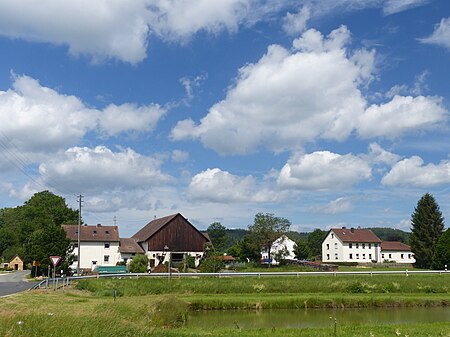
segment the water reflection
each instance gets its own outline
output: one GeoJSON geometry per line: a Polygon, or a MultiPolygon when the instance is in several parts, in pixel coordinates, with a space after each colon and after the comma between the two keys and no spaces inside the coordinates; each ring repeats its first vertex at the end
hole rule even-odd
{"type": "Polygon", "coordinates": [[[187,325],[193,327],[205,328],[224,327],[232,328],[237,326],[244,329],[259,328],[269,328],[273,327],[282,328],[319,327],[332,326],[335,317],[339,323],[346,324],[371,324],[375,325],[394,324],[438,322],[450,322],[450,308],[441,307],[435,308],[386,308],[333,310],[329,309],[287,310],[236,311],[203,311],[190,314],[187,325]]]}

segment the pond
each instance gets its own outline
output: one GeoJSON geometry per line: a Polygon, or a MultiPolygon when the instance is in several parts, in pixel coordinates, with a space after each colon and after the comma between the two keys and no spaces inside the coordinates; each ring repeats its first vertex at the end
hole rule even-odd
{"type": "Polygon", "coordinates": [[[265,328],[289,328],[322,327],[331,326],[336,318],[338,324],[370,324],[375,325],[417,323],[446,322],[450,322],[450,308],[446,307],[436,307],[430,308],[415,307],[411,308],[387,308],[353,309],[334,310],[330,309],[286,310],[237,311],[204,311],[194,312],[189,315],[187,326],[201,328],[231,328],[238,327],[242,329],[265,328]]]}

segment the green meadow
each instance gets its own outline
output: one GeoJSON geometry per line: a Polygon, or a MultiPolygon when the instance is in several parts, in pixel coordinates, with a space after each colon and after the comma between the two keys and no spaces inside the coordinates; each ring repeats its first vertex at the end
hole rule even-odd
{"type": "Polygon", "coordinates": [[[337,275],[324,275],[272,277],[196,278],[185,279],[149,278],[85,279],[67,289],[31,291],[0,299],[0,336],[204,336],[415,336],[450,336],[450,322],[396,324],[392,325],[348,324],[338,323],[316,328],[296,328],[242,329],[238,326],[226,328],[203,329],[187,327],[185,323],[189,320],[190,313],[197,310],[248,310],[330,308],[361,308],[368,311],[375,307],[413,307],[450,306],[450,274],[434,275],[337,275]],[[115,289],[117,294],[116,300],[112,297],[115,289]]]}

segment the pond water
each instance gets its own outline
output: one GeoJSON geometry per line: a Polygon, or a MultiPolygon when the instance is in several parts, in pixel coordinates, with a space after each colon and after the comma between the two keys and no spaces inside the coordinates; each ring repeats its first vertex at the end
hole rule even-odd
{"type": "Polygon", "coordinates": [[[233,328],[238,327],[242,329],[265,328],[291,328],[314,327],[322,327],[331,326],[336,318],[338,324],[369,324],[376,325],[395,324],[416,323],[439,322],[450,322],[450,307],[422,308],[415,308],[383,308],[334,310],[328,309],[288,310],[235,311],[204,311],[194,312],[189,315],[187,326],[210,329],[216,327],[227,328],[233,328]]]}

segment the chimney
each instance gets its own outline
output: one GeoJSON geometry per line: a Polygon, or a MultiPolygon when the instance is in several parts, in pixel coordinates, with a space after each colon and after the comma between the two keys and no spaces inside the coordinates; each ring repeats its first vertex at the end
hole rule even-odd
{"type": "Polygon", "coordinates": [[[355,228],[352,227],[351,230],[352,234],[353,232],[354,234],[355,228]]]}
{"type": "Polygon", "coordinates": [[[346,229],[345,225],[344,227],[343,225],[342,229],[346,229]]]}
{"type": "Polygon", "coordinates": [[[101,227],[102,225],[101,224],[97,224],[97,227],[101,227]]]}

